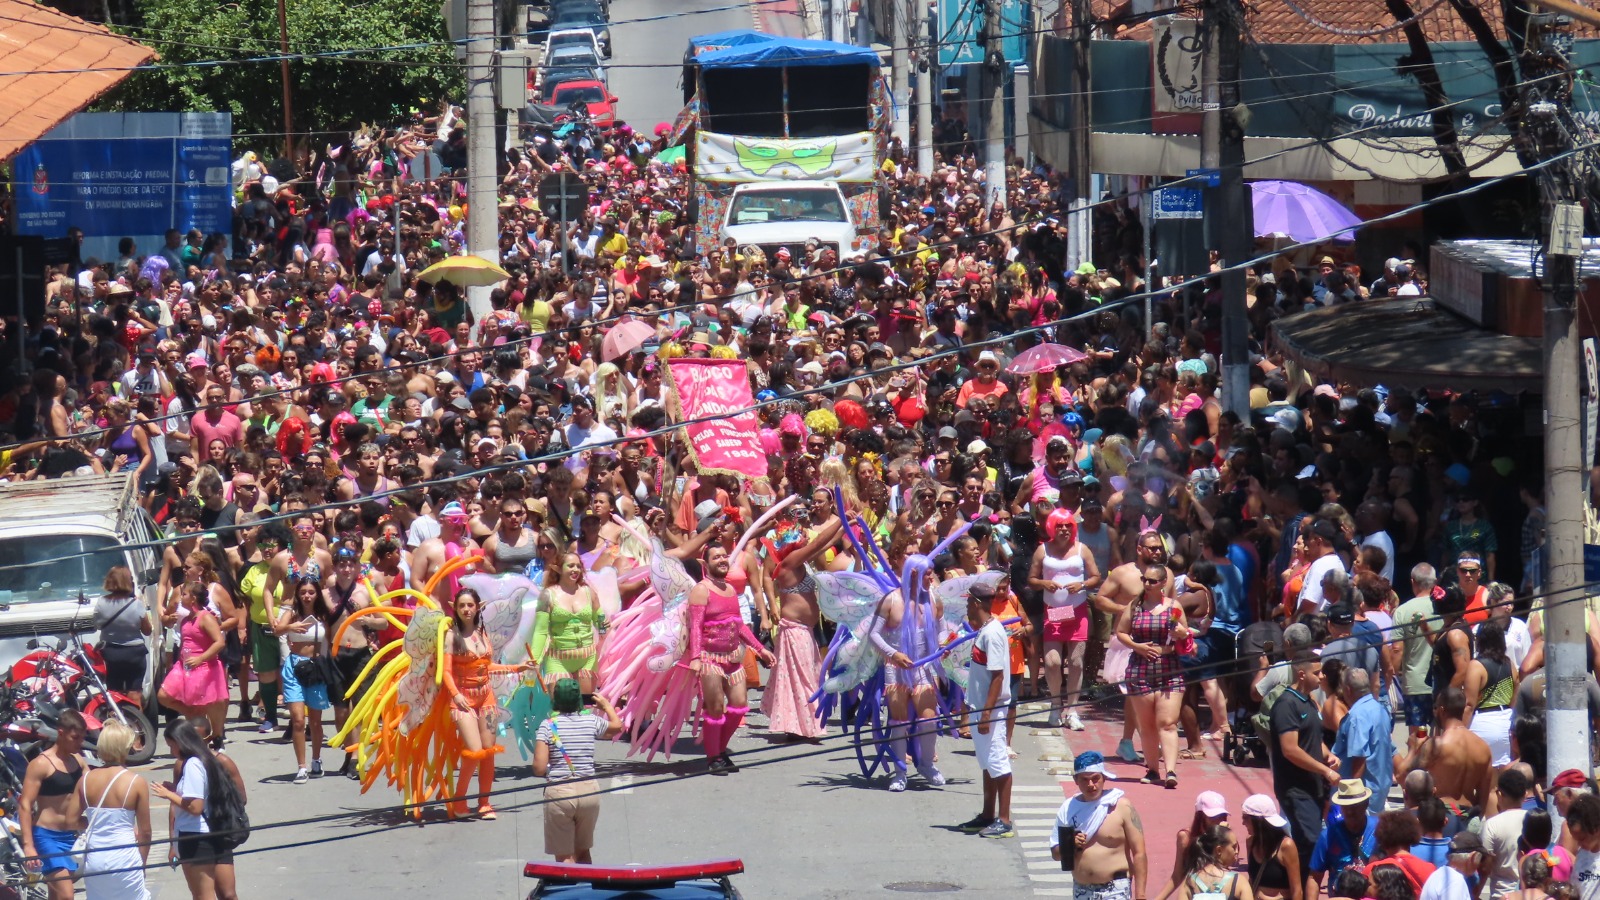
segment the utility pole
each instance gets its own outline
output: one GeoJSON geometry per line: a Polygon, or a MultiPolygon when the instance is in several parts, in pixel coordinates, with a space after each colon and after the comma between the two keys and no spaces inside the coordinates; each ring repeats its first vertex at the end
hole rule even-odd
{"type": "Polygon", "coordinates": [[[1239,83],[1243,10],[1240,0],[1212,0],[1206,10],[1216,28],[1212,33],[1214,53],[1207,53],[1207,69],[1216,73],[1215,92],[1216,108],[1206,105],[1206,122],[1215,122],[1217,158],[1207,166],[1221,169],[1216,201],[1218,248],[1225,264],[1222,280],[1222,404],[1245,421],[1250,420],[1248,339],[1249,331],[1246,272],[1236,266],[1254,255],[1254,234],[1250,190],[1244,181],[1244,123],[1241,119],[1239,83]]]}
{"type": "Polygon", "coordinates": [[[984,24],[980,35],[985,51],[984,75],[987,79],[986,88],[988,95],[985,148],[986,206],[1005,202],[1007,198],[1005,140],[1004,80],[1006,65],[1003,48],[1002,21],[1003,0],[979,0],[984,14],[984,24]]]}
{"type": "MultiPolygon", "coordinates": [[[[467,190],[468,194],[467,247],[469,253],[498,264],[497,181],[495,140],[496,126],[495,78],[496,22],[493,0],[467,0],[467,81],[468,159],[467,190]]],[[[491,313],[488,287],[474,287],[467,290],[468,305],[476,322],[482,323],[491,313]]]]}
{"type": "MultiPolygon", "coordinates": [[[[933,68],[937,61],[938,49],[932,31],[932,23],[929,15],[924,14],[914,18],[914,29],[923,32],[925,37],[917,63],[916,80],[917,108],[917,123],[916,157],[918,171],[925,177],[930,177],[933,167],[933,68]]],[[[916,0],[920,8],[924,5],[916,0]]]]}
{"type": "Polygon", "coordinates": [[[1568,155],[1574,146],[1571,94],[1570,38],[1551,14],[1532,15],[1523,60],[1522,110],[1519,139],[1531,145],[1540,160],[1562,159],[1539,170],[1543,248],[1545,391],[1545,498],[1547,511],[1545,621],[1546,640],[1548,771],[1557,772],[1570,768],[1591,772],[1586,693],[1586,608],[1583,557],[1585,483],[1581,447],[1583,432],[1580,399],[1580,347],[1575,314],[1577,262],[1582,253],[1584,172],[1581,155],[1568,155]]]}
{"type": "Polygon", "coordinates": [[[293,160],[293,120],[291,82],[286,7],[286,0],[278,0],[277,9],[280,38],[281,76],[283,97],[284,143],[284,156],[293,160]]]}
{"type": "Polygon", "coordinates": [[[890,37],[893,90],[893,136],[900,141],[901,146],[909,150],[911,145],[910,122],[910,99],[911,89],[910,44],[914,34],[909,25],[908,5],[912,0],[891,0],[891,33],[890,37]]]}
{"type": "Polygon", "coordinates": [[[1072,127],[1069,135],[1068,170],[1072,185],[1072,211],[1068,217],[1068,233],[1066,270],[1070,272],[1083,262],[1092,262],[1092,230],[1093,216],[1091,192],[1093,168],[1091,146],[1091,69],[1090,58],[1094,18],[1090,0],[1071,0],[1073,55],[1069,101],[1072,127]]]}

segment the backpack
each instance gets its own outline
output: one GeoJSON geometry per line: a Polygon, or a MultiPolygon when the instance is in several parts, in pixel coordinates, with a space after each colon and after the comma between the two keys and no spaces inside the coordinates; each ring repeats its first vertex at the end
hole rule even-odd
{"type": "Polygon", "coordinates": [[[1271,713],[1274,706],[1283,693],[1289,686],[1287,682],[1274,687],[1264,695],[1258,711],[1251,719],[1260,737],[1270,745],[1271,741],[1271,713]]]}
{"type": "Polygon", "coordinates": [[[231,850],[244,844],[250,836],[251,825],[244,801],[236,784],[220,764],[214,764],[207,773],[211,776],[206,808],[206,821],[211,832],[231,850]]]}

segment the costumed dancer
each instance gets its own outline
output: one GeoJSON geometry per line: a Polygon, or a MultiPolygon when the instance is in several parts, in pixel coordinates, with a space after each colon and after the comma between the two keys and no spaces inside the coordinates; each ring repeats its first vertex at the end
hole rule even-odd
{"type": "Polygon", "coordinates": [[[346,694],[362,696],[332,744],[355,753],[364,793],[383,774],[420,819],[423,805],[445,799],[452,819],[466,812],[465,792],[474,772],[479,776],[479,815],[495,818],[488,800],[494,776],[495,732],[505,715],[499,703],[512,697],[535,664],[524,656],[535,613],[531,582],[520,576],[471,575],[452,599],[452,614],[443,613],[431,596],[438,584],[477,560],[476,554],[453,558],[437,569],[424,590],[404,588],[378,597],[374,606],[351,613],[340,626],[336,644],[345,629],[368,617],[382,617],[398,629],[406,619],[403,640],[379,649],[346,694]],[[417,605],[411,609],[392,602],[399,597],[415,598],[417,605]],[[360,736],[345,747],[352,733],[360,736]]]}
{"type": "Polygon", "coordinates": [[[761,711],[769,718],[769,732],[806,740],[818,738],[827,733],[812,699],[819,686],[822,657],[813,633],[820,617],[816,584],[808,564],[831,546],[841,530],[842,521],[835,516],[812,538],[780,547],[772,546],[771,559],[775,567],[772,577],[778,596],[777,608],[776,661],[762,697],[761,711]]]}
{"type": "MultiPolygon", "coordinates": [[[[644,751],[651,760],[657,752],[668,754],[684,726],[692,720],[696,705],[717,702],[715,734],[703,731],[701,739],[709,759],[725,754],[728,706],[744,707],[744,695],[728,697],[723,665],[706,665],[706,653],[737,652],[741,672],[745,644],[724,647],[727,634],[744,641],[731,622],[721,622],[727,604],[719,599],[717,614],[707,614],[713,588],[731,598],[734,615],[738,615],[737,599],[732,597],[731,586],[705,588],[698,646],[691,646],[690,594],[698,587],[681,562],[704,547],[718,529],[707,527],[680,547],[666,550],[658,536],[634,535],[652,547],[649,575],[651,586],[631,606],[614,617],[599,659],[599,692],[610,698],[627,697],[622,716],[631,744],[630,755],[644,751]],[[708,644],[706,620],[720,623],[716,645],[708,644]],[[691,671],[690,659],[700,655],[700,672],[691,671]],[[709,700],[704,682],[714,682],[709,700]]],[[[776,505],[751,525],[732,552],[719,547],[713,549],[721,571],[708,560],[706,569],[726,586],[728,561],[739,556],[745,542],[792,501],[792,497],[776,505]]],[[[653,529],[665,530],[665,515],[653,510],[646,519],[653,529]]],[[[720,513],[717,526],[727,517],[720,513]]]]}
{"type": "Polygon", "coordinates": [[[563,678],[575,678],[585,698],[592,695],[595,689],[599,653],[608,627],[607,615],[598,590],[585,583],[585,569],[578,555],[570,552],[563,555],[559,580],[542,591],[532,637],[531,658],[538,663],[544,685],[547,691],[563,678]]]}
{"type": "MultiPolygon", "coordinates": [[[[992,572],[946,580],[930,591],[926,582],[932,559],[965,533],[972,523],[962,523],[928,554],[908,556],[898,580],[889,570],[888,561],[863,524],[859,531],[868,535],[868,545],[862,548],[854,528],[844,529],[859,558],[872,564],[865,574],[814,572],[821,611],[840,625],[824,661],[824,684],[814,699],[859,691],[859,701],[846,726],[857,729],[858,760],[869,778],[882,765],[889,769],[889,791],[906,790],[908,755],[923,778],[937,787],[945,782],[934,761],[939,721],[961,702],[970,647],[963,641],[977,634],[966,621],[965,596],[976,582],[997,586],[1005,573],[992,572]],[[869,756],[864,749],[867,728],[877,749],[869,756]],[[940,690],[940,670],[955,689],[947,693],[940,690]],[[886,707],[887,722],[879,721],[886,707]]],[[[825,719],[834,703],[824,700],[818,710],[825,719]]],[[[836,502],[843,513],[842,498],[836,494],[836,502]]]]}
{"type": "Polygon", "coordinates": [[[771,666],[776,660],[754,634],[744,620],[737,595],[728,581],[730,552],[722,546],[713,546],[706,551],[705,562],[706,578],[691,588],[688,600],[688,667],[700,682],[702,745],[712,774],[727,774],[738,769],[727,752],[728,743],[748,713],[744,652],[746,647],[754,651],[763,664],[771,666]]]}

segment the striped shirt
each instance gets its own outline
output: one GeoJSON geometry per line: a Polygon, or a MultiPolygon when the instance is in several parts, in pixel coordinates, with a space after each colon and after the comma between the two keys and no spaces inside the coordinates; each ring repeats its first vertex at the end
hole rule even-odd
{"type": "Polygon", "coordinates": [[[541,723],[536,740],[550,747],[548,779],[552,781],[591,778],[595,775],[594,754],[596,739],[605,734],[609,724],[605,718],[587,712],[557,714],[541,723]]]}

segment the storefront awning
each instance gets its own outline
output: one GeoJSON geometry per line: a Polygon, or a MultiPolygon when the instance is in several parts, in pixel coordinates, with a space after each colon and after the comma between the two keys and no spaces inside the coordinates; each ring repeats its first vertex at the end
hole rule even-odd
{"type": "Polygon", "coordinates": [[[1543,392],[1542,342],[1539,338],[1513,337],[1488,331],[1435,306],[1431,300],[1420,298],[1353,303],[1291,315],[1272,323],[1273,343],[1302,368],[1320,379],[1409,390],[1419,388],[1516,392],[1543,392]]]}

